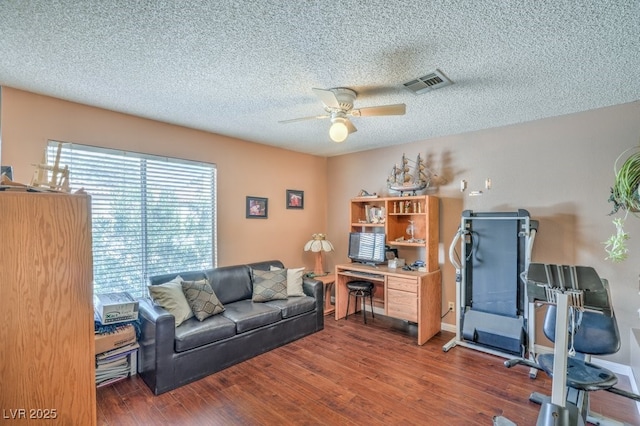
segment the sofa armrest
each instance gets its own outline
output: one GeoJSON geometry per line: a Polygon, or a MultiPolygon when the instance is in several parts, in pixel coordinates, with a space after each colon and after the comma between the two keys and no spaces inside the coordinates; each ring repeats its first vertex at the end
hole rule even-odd
{"type": "Polygon", "coordinates": [[[303,290],[306,295],[314,298],[316,305],[316,331],[322,330],[324,327],[324,286],[322,282],[305,276],[303,279],[303,290]]]}
{"type": "Polygon", "coordinates": [[[139,300],[139,315],[141,323],[141,334],[139,342],[140,347],[139,350],[138,367],[142,377],[150,386],[154,390],[163,385],[156,382],[156,373],[158,370],[169,369],[165,371],[172,371],[171,361],[174,351],[175,329],[175,317],[163,308],[153,303],[150,299],[143,298],[139,300]]]}

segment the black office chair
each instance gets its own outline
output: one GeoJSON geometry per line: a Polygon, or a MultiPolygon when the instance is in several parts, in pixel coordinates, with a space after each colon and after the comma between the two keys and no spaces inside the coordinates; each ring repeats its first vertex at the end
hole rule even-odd
{"type": "Polygon", "coordinates": [[[344,319],[348,319],[349,311],[349,307],[351,296],[354,296],[356,304],[359,296],[362,298],[362,310],[364,322],[366,325],[366,314],[365,307],[366,297],[368,296],[370,300],[371,310],[373,319],[375,316],[373,310],[373,304],[372,300],[374,284],[371,281],[357,280],[355,281],[351,281],[347,283],[347,288],[349,292],[347,300],[347,311],[344,319]]]}

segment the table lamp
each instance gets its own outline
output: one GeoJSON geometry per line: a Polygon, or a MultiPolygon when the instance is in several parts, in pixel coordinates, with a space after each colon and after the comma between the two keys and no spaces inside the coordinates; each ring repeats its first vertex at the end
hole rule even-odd
{"type": "Polygon", "coordinates": [[[334,250],[334,248],[331,242],[327,240],[325,234],[318,233],[312,235],[312,239],[306,243],[304,247],[304,251],[311,251],[316,253],[315,265],[314,272],[313,271],[314,276],[321,276],[326,275],[322,262],[322,251],[328,252],[334,250]]]}

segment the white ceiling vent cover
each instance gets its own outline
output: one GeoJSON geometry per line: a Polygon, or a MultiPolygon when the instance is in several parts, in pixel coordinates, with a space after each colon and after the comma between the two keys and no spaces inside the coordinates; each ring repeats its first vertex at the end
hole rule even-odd
{"type": "Polygon", "coordinates": [[[454,84],[439,70],[437,68],[436,70],[426,75],[402,84],[408,89],[416,94],[421,94],[454,84]]]}

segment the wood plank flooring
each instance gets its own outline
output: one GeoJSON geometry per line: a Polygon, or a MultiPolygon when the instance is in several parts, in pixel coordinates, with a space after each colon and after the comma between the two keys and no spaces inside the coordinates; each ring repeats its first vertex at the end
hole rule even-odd
{"type": "MultiPolygon", "coordinates": [[[[505,359],[463,347],[456,347],[445,354],[441,346],[453,337],[452,333],[442,332],[421,347],[416,344],[415,327],[378,315],[364,326],[361,315],[338,321],[326,316],[324,330],[217,373],[199,381],[155,397],[138,376],[97,390],[98,425],[364,425],[440,425],[491,425],[493,416],[502,415],[521,425],[534,425],[540,407],[527,399],[532,391],[550,394],[552,382],[543,372],[534,380],[528,378],[528,368],[520,366],[508,369],[502,365],[505,359]]],[[[630,400],[603,391],[592,394],[592,406],[601,413],[633,425],[640,425],[640,417],[634,403],[630,400]]]]}

